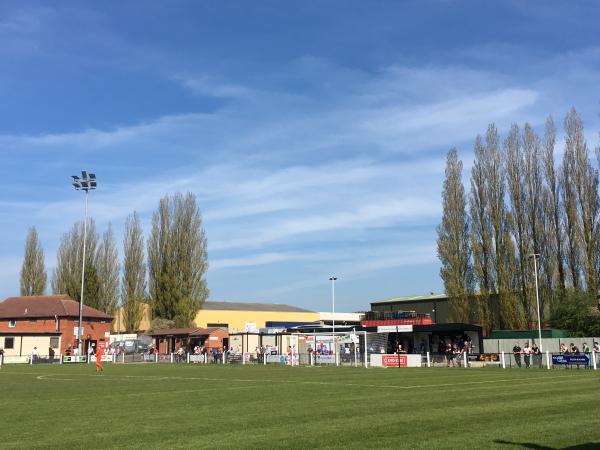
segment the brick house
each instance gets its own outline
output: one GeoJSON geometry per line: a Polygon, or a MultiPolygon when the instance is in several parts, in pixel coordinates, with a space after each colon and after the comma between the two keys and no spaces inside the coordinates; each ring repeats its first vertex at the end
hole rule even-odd
{"type": "MultiPolygon", "coordinates": [[[[79,303],[65,295],[49,295],[45,296],[11,297],[0,303],[0,347],[3,347],[7,356],[21,356],[30,355],[34,346],[38,348],[39,355],[47,355],[50,347],[54,349],[56,355],[64,354],[69,345],[73,348],[77,347],[77,339],[76,330],[79,324],[79,303]]],[[[88,306],[84,305],[82,313],[82,337],[85,349],[91,344],[97,345],[105,340],[112,327],[112,316],[88,306]]]]}

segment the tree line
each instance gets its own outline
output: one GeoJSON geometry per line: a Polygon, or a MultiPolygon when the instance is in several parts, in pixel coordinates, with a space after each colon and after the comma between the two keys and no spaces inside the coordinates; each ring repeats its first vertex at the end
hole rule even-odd
{"type": "MultiPolygon", "coordinates": [[[[529,123],[512,125],[503,140],[495,124],[489,124],[485,136],[477,135],[474,144],[474,157],[467,191],[463,183],[463,165],[454,147],[448,152],[442,196],[443,204],[442,220],[437,229],[437,246],[441,267],[440,273],[456,321],[480,323],[484,329],[521,329],[535,326],[537,322],[534,258],[538,268],[541,323],[561,324],[561,316],[575,308],[584,309],[583,315],[594,316],[595,323],[600,323],[592,303],[598,293],[600,276],[600,209],[598,164],[594,165],[585,137],[583,123],[577,111],[572,107],[563,122],[565,141],[562,147],[557,141],[557,128],[551,116],[546,121],[543,135],[539,135],[529,123]],[[559,148],[563,149],[562,156],[555,154],[559,148]]],[[[600,163],[600,146],[595,156],[600,163]]]]}
{"type": "MultiPolygon", "coordinates": [[[[97,231],[94,220],[88,219],[85,247],[84,304],[111,314],[121,305],[127,332],[138,331],[143,315],[144,304],[151,305],[153,317],[162,319],[183,327],[190,326],[209,293],[205,277],[208,266],[206,235],[202,225],[202,217],[195,195],[177,193],[162,198],[152,218],[152,227],[146,245],[138,213],[134,212],[126,218],[123,239],[123,258],[121,264],[111,224],[100,237],[97,231]]],[[[81,279],[83,260],[84,222],[77,222],[62,236],[57,255],[57,262],[52,274],[51,285],[52,292],[56,294],[66,294],[77,301],[81,301],[81,279]]],[[[46,289],[47,277],[44,261],[44,253],[36,228],[32,227],[27,235],[20,280],[20,291],[23,296],[43,295],[46,289]]]]}

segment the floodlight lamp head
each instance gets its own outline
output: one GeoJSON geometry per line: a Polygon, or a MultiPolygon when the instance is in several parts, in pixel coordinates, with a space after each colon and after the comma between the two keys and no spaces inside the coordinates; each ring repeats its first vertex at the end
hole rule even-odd
{"type": "Polygon", "coordinates": [[[337,277],[333,276],[332,276],[328,279],[331,281],[336,281],[337,279],[337,277]]]}

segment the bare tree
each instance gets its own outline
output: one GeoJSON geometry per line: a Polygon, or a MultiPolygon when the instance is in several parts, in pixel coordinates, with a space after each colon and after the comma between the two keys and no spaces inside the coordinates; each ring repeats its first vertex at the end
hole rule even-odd
{"type": "Polygon", "coordinates": [[[575,166],[575,157],[573,149],[566,147],[561,168],[560,188],[562,196],[564,237],[565,237],[566,263],[568,271],[570,286],[576,290],[580,290],[580,261],[578,235],[578,217],[577,196],[574,184],[576,183],[575,166]]]}
{"type": "Polygon", "coordinates": [[[456,149],[454,148],[448,152],[443,194],[443,210],[442,223],[437,227],[438,239],[438,256],[443,264],[440,272],[452,309],[454,319],[459,322],[469,323],[474,316],[473,306],[473,275],[470,260],[469,228],[468,217],[466,213],[466,202],[464,188],[462,182],[462,163],[458,158],[456,149]]]}
{"type": "Polygon", "coordinates": [[[473,268],[475,280],[479,288],[479,294],[477,298],[478,310],[477,314],[479,322],[483,328],[489,331],[494,327],[493,317],[490,310],[490,299],[495,290],[495,285],[492,273],[492,255],[493,251],[490,225],[489,220],[489,202],[486,181],[485,164],[486,154],[481,136],[477,135],[475,142],[474,149],[475,156],[471,173],[471,190],[469,199],[471,223],[470,238],[473,255],[473,268]]]}
{"type": "Polygon", "coordinates": [[[587,145],[583,131],[583,124],[576,110],[573,107],[565,119],[566,147],[566,152],[572,154],[573,174],[575,183],[573,187],[576,198],[575,204],[577,211],[577,235],[580,245],[581,265],[587,289],[591,293],[596,294],[598,290],[598,272],[599,264],[598,249],[600,222],[600,206],[598,196],[598,172],[590,163],[587,145]]]}
{"type": "MultiPolygon", "coordinates": [[[[545,237],[546,220],[544,212],[544,194],[543,169],[541,161],[542,145],[538,135],[530,124],[526,123],[523,129],[523,147],[525,167],[525,212],[527,226],[526,230],[527,244],[526,254],[523,256],[525,264],[526,298],[527,323],[532,325],[535,309],[536,311],[534,268],[532,263],[531,254],[537,254],[541,255],[539,269],[542,280],[551,266],[549,262],[550,257],[545,237]]],[[[543,294],[540,298],[540,312],[542,316],[548,297],[546,289],[541,289],[543,294]]]]}
{"type": "Polygon", "coordinates": [[[544,211],[547,219],[546,238],[545,240],[548,253],[546,260],[549,265],[547,272],[549,276],[550,286],[558,289],[560,295],[566,290],[566,277],[564,263],[563,239],[564,232],[561,218],[563,210],[561,204],[561,194],[560,172],[556,172],[554,156],[556,137],[556,130],[553,118],[549,117],[546,122],[544,141],[543,165],[545,177],[544,211]]]}
{"type": "Polygon", "coordinates": [[[43,295],[46,287],[47,277],[44,260],[44,252],[41,246],[36,228],[32,226],[29,230],[26,238],[24,258],[21,271],[20,282],[20,292],[21,296],[32,296],[43,295]]]}
{"type": "Polygon", "coordinates": [[[493,260],[495,273],[500,314],[501,326],[511,328],[515,328],[521,325],[516,301],[514,280],[511,269],[514,265],[515,254],[513,244],[508,231],[510,225],[505,206],[506,176],[506,171],[503,154],[499,144],[499,135],[495,125],[490,124],[486,133],[485,154],[485,169],[486,181],[489,199],[489,219],[492,233],[493,249],[494,247],[493,260]]]}
{"type": "Polygon", "coordinates": [[[532,313],[529,296],[528,279],[528,255],[530,251],[530,242],[528,232],[528,223],[530,219],[528,215],[527,170],[527,165],[522,148],[520,131],[517,125],[513,123],[504,144],[506,159],[506,167],[510,205],[510,217],[511,233],[516,245],[516,251],[515,255],[517,263],[512,271],[518,290],[520,303],[526,315],[527,323],[531,322],[532,313]]]}
{"type": "Polygon", "coordinates": [[[128,332],[136,332],[139,328],[143,313],[143,303],[145,295],[146,278],[145,280],[146,269],[144,261],[144,240],[139,218],[135,211],[133,214],[128,217],[125,224],[124,239],[124,257],[122,287],[123,312],[126,328],[128,332]]]}

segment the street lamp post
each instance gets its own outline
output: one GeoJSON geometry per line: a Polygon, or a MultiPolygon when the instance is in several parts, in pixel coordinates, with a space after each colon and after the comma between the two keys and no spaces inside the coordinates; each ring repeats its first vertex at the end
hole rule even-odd
{"type": "Polygon", "coordinates": [[[88,201],[88,194],[90,190],[95,190],[97,186],[96,174],[91,173],[87,174],[87,171],[82,171],[81,176],[72,176],[73,180],[73,186],[76,190],[85,192],[85,211],[84,228],[83,245],[82,264],[81,289],[79,307],[79,317],[77,337],[78,347],[78,354],[79,356],[83,355],[81,338],[82,330],[82,313],[84,298],[84,288],[85,266],[86,251],[87,229],[88,201]]]}
{"type": "Polygon", "coordinates": [[[533,257],[534,265],[535,282],[536,294],[537,309],[538,321],[538,331],[540,346],[540,352],[543,352],[541,325],[540,305],[539,296],[538,278],[537,263],[537,258],[541,255],[537,254],[531,254],[530,257],[533,257]]]}
{"type": "Polygon", "coordinates": [[[332,348],[334,353],[334,357],[336,361],[336,365],[337,363],[337,354],[335,340],[335,282],[338,278],[334,276],[332,276],[328,279],[331,281],[332,297],[332,348]]]}

